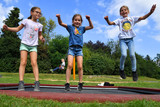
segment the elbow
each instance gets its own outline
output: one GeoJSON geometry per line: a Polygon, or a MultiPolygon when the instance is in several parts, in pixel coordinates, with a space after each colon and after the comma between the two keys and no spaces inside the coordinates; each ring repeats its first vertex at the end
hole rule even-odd
{"type": "Polygon", "coordinates": [[[108,25],[113,25],[110,23],[108,23],[108,25]]]}
{"type": "Polygon", "coordinates": [[[91,26],[91,29],[95,28],[93,27],[95,26],[91,26]]]}

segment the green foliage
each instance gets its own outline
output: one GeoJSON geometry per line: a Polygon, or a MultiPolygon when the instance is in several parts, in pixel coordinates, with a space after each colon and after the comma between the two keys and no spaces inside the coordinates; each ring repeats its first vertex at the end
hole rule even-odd
{"type": "Polygon", "coordinates": [[[46,41],[47,42],[44,42],[48,44],[51,39],[52,36],[54,36],[53,30],[54,30],[56,26],[55,22],[51,19],[50,19],[47,21],[45,17],[41,17],[40,19],[39,17],[39,21],[43,26],[42,35],[43,35],[46,41]]]}
{"type": "MultiPolygon", "coordinates": [[[[19,19],[19,15],[20,11],[19,8],[15,7],[14,7],[12,11],[11,9],[11,13],[10,11],[9,15],[7,19],[3,21],[7,26],[12,27],[18,27],[19,26],[19,22],[23,19],[19,19]]],[[[3,32],[1,36],[2,37],[7,37],[5,36],[9,37],[8,36],[16,38],[18,38],[19,34],[18,36],[16,32],[5,31],[1,31],[3,32]]]]}
{"type": "MultiPolygon", "coordinates": [[[[0,67],[1,72],[19,72],[17,71],[16,70],[17,60],[18,60],[20,56],[19,53],[19,48],[20,40],[17,34],[18,33],[6,31],[1,31],[3,32],[0,39],[0,67]]],[[[6,20],[4,20],[4,23],[10,27],[16,26],[20,25],[18,23],[23,19],[19,19],[19,12],[20,12],[18,8],[14,8],[11,12],[6,20]]]]}
{"type": "Polygon", "coordinates": [[[55,35],[54,34],[53,31],[56,26],[54,21],[52,19],[46,20],[46,19],[45,17],[41,17],[39,20],[39,21],[43,26],[42,34],[45,39],[45,43],[44,44],[39,41],[38,50],[38,58],[37,63],[38,61],[39,72],[46,73],[48,73],[51,68],[51,60],[49,56],[48,49],[48,45],[50,40],[51,42],[51,37],[55,35]]]}
{"type": "Polygon", "coordinates": [[[68,50],[69,38],[68,37],[64,37],[60,35],[56,35],[54,39],[51,39],[53,40],[49,42],[48,51],[51,62],[51,67],[54,68],[60,65],[61,64],[61,60],[63,57],[66,61],[68,50]]]}
{"type": "MultiPolygon", "coordinates": [[[[115,43],[112,39],[111,41],[108,41],[107,44],[102,43],[98,41],[95,43],[94,43],[90,41],[89,42],[84,44],[85,51],[83,51],[84,53],[84,74],[93,74],[91,75],[97,74],[95,75],[100,74],[115,75],[119,74],[119,66],[121,54],[118,41],[116,42],[115,43]],[[103,49],[103,48],[107,48],[108,49],[103,49]],[[109,51],[106,51],[107,50],[109,51]]],[[[148,55],[144,58],[136,53],[137,65],[137,69],[138,75],[147,76],[149,77],[160,78],[160,69],[151,59],[148,55]]],[[[125,62],[125,74],[128,76],[132,76],[131,65],[131,61],[129,55],[129,51],[125,62]]]]}

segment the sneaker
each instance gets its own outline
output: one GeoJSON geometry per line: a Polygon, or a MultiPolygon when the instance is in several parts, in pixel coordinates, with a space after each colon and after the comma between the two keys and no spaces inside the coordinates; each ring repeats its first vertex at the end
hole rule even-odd
{"type": "Polygon", "coordinates": [[[70,85],[71,84],[67,83],[65,85],[65,91],[70,91],[70,85]]]}
{"type": "Polygon", "coordinates": [[[40,82],[39,81],[35,81],[34,85],[35,83],[34,90],[35,91],[40,91],[39,85],[40,87],[40,82]]]}
{"type": "Polygon", "coordinates": [[[84,90],[83,89],[83,83],[79,83],[78,86],[77,90],[80,91],[84,90]]]}
{"type": "Polygon", "coordinates": [[[53,69],[50,69],[50,72],[53,73],[53,69]]]}
{"type": "Polygon", "coordinates": [[[122,79],[126,79],[126,74],[125,76],[124,70],[119,70],[120,76],[122,79]]]}
{"type": "Polygon", "coordinates": [[[18,91],[25,91],[24,86],[24,81],[19,81],[18,91]]]}
{"type": "Polygon", "coordinates": [[[138,76],[136,72],[132,72],[133,80],[133,81],[137,81],[138,80],[138,76]]]}

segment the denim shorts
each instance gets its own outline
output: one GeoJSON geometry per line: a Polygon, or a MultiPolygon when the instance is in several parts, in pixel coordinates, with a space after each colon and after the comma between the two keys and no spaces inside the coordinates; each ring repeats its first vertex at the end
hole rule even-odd
{"type": "Polygon", "coordinates": [[[75,45],[77,46],[70,46],[68,51],[68,55],[77,56],[83,56],[82,47],[80,46],[75,45]]]}
{"type": "Polygon", "coordinates": [[[21,43],[20,47],[20,51],[25,50],[29,52],[35,51],[36,53],[37,51],[37,46],[29,46],[22,43],[21,43]]]}

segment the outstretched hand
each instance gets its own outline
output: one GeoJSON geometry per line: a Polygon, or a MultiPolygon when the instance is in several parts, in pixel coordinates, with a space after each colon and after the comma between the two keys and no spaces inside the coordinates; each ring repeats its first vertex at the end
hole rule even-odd
{"type": "Polygon", "coordinates": [[[60,17],[60,14],[56,14],[56,17],[60,17]]]}
{"type": "Polygon", "coordinates": [[[104,19],[108,19],[108,16],[105,16],[104,19]]]}
{"type": "Polygon", "coordinates": [[[86,19],[90,19],[90,16],[88,15],[86,15],[86,19]]]}
{"type": "Polygon", "coordinates": [[[155,11],[156,5],[157,4],[154,4],[151,9],[150,12],[153,13],[155,11]]]}
{"type": "Polygon", "coordinates": [[[3,31],[8,30],[8,26],[7,25],[3,25],[3,31]]]}

